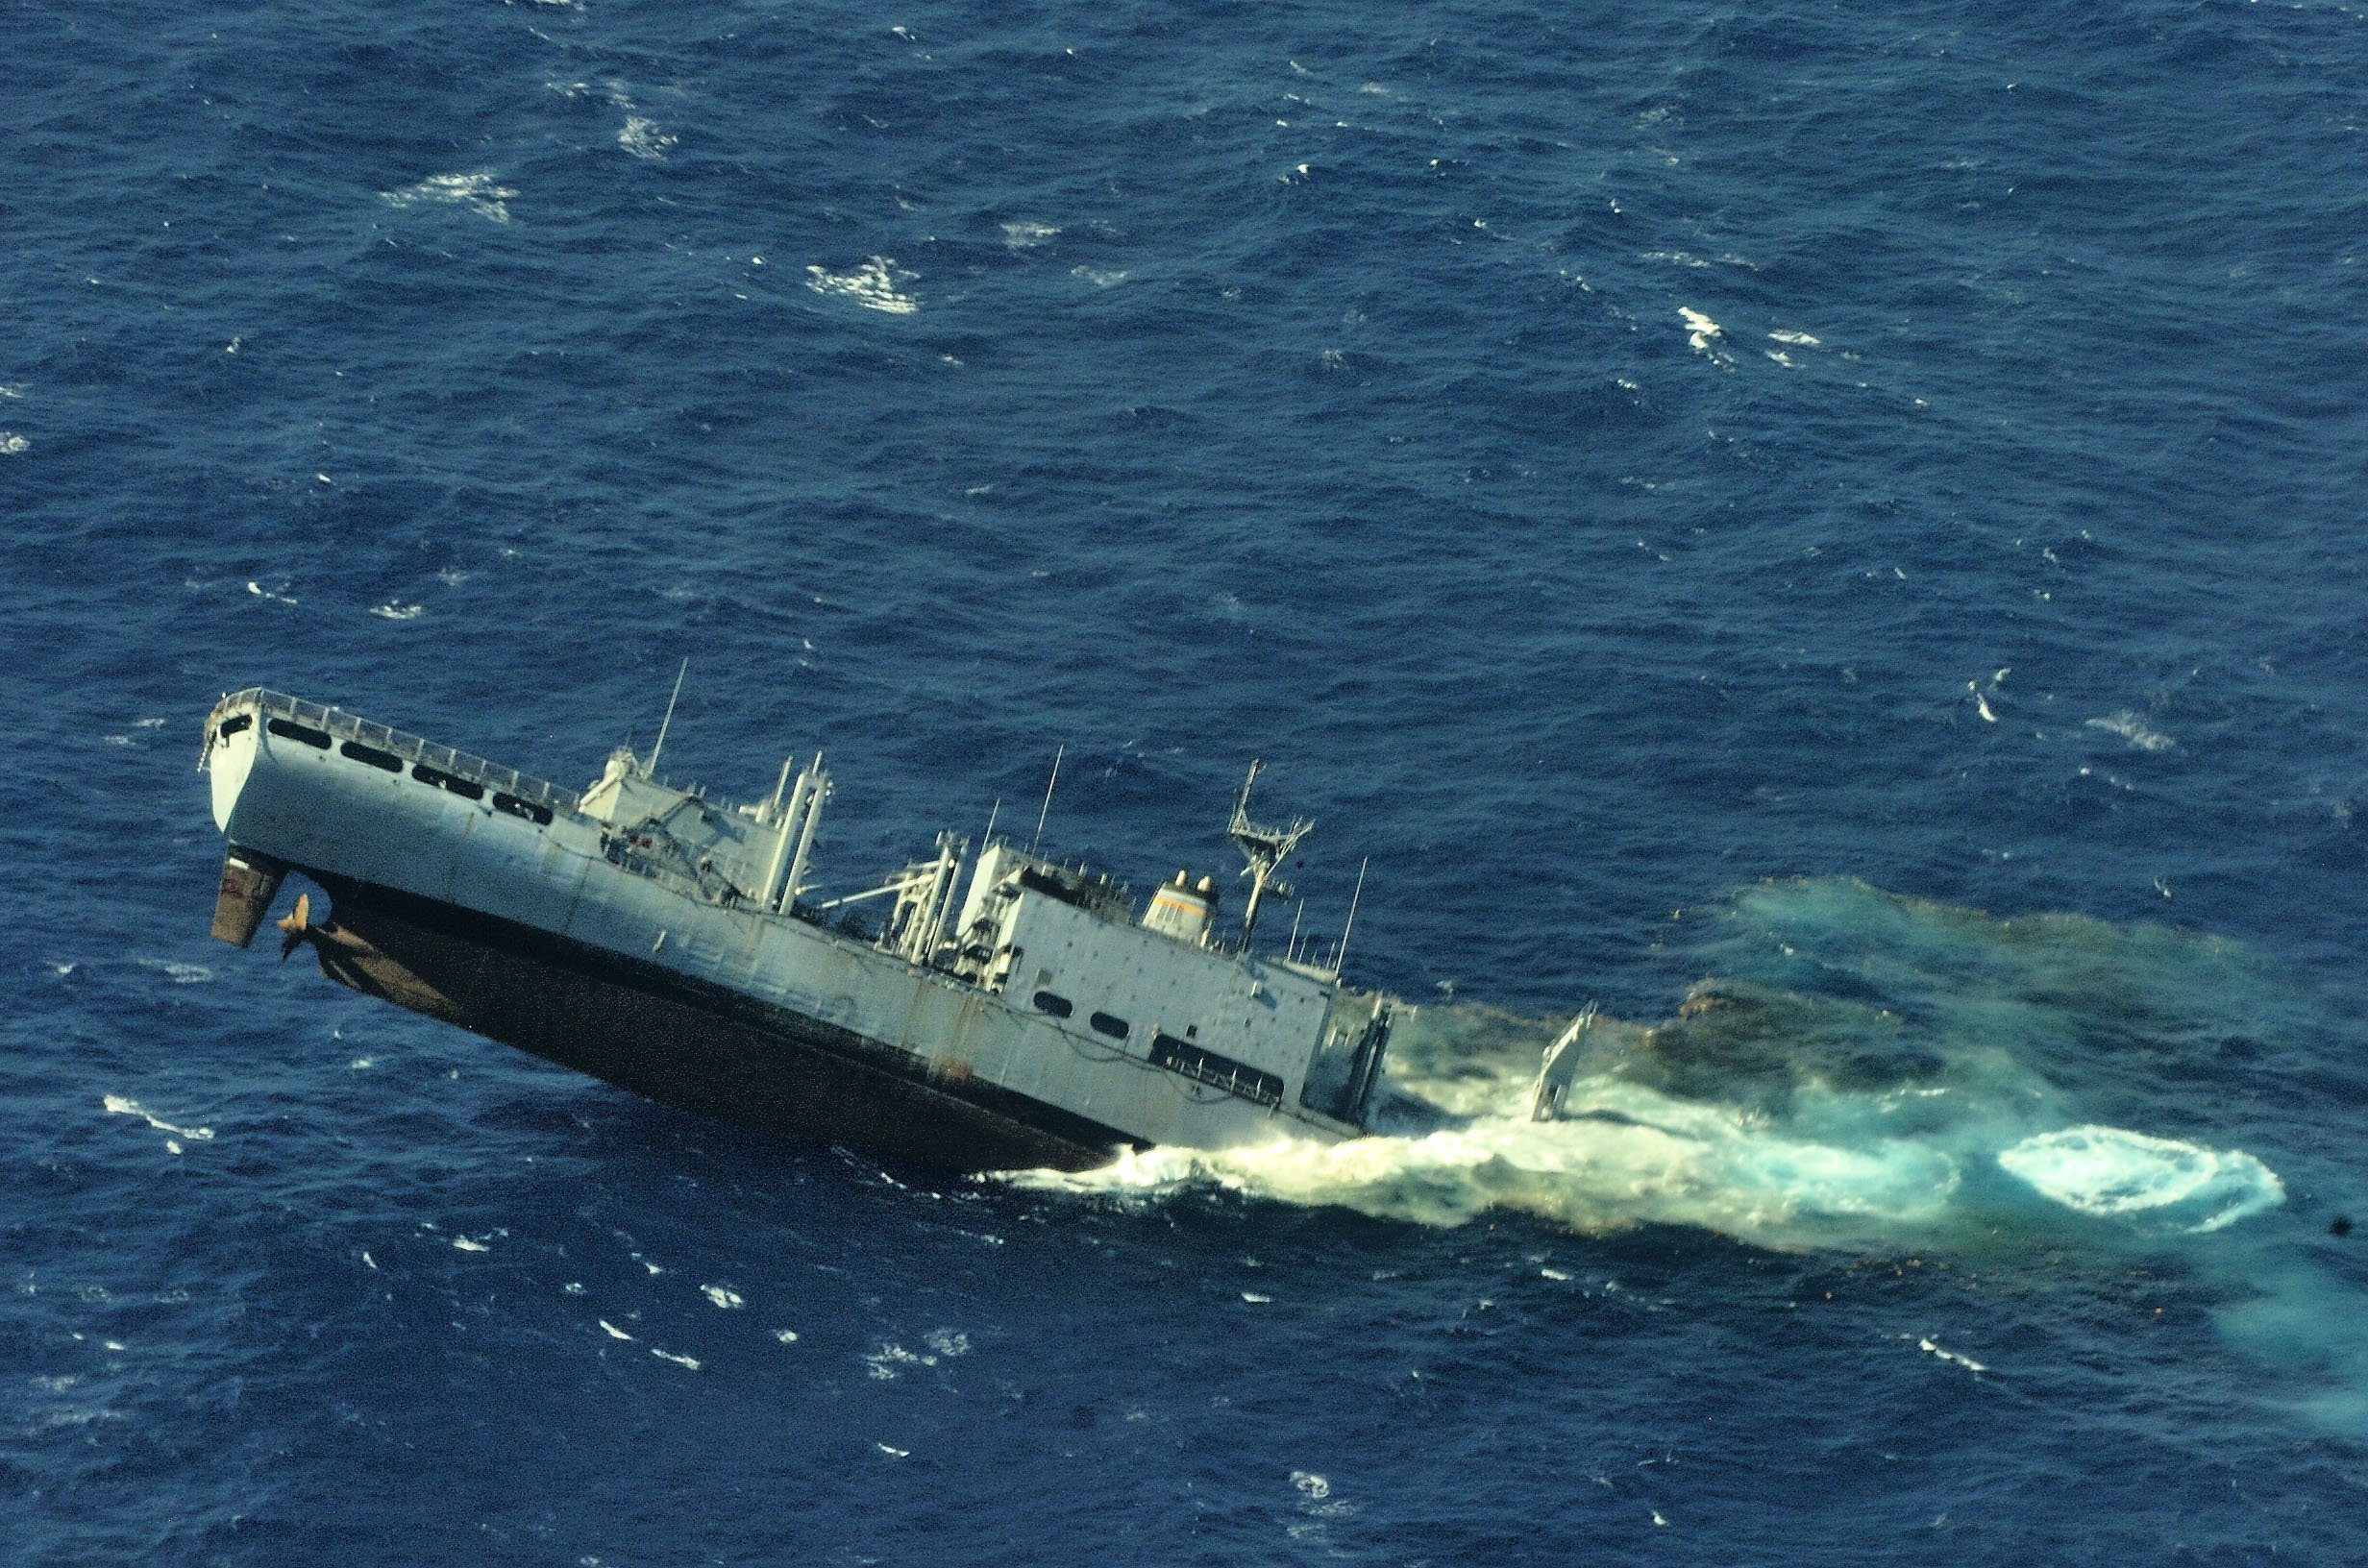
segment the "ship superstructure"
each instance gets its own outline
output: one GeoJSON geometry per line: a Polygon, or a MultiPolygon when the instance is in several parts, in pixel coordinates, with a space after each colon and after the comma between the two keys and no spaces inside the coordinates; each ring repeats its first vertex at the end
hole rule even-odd
{"type": "Polygon", "coordinates": [[[1391,999],[1343,984],[1337,967],[1251,947],[1260,897],[1288,895],[1272,872],[1312,824],[1269,829],[1249,820],[1246,782],[1230,825],[1252,885],[1239,939],[1221,935],[1216,879],[1178,871],[1142,908],[1109,877],[1003,838],[937,834],[933,852],[861,892],[822,898],[811,884],[818,824],[833,787],[821,756],[785,763],[769,797],[734,806],[662,781],[649,761],[621,748],[580,795],[323,705],[256,688],[223,698],[208,718],[202,761],[228,848],[212,934],[247,946],[292,870],[320,885],[332,909],[316,920],[306,897],[280,922],[288,950],[308,943],[330,978],[674,1105],[768,1129],[838,1139],[967,1165],[1087,1167],[1153,1143],[1220,1148],[1289,1137],[1332,1141],[1360,1135],[1390,1036],[1391,999]],[[858,904],[881,910],[876,932],[848,918],[858,904]]]}

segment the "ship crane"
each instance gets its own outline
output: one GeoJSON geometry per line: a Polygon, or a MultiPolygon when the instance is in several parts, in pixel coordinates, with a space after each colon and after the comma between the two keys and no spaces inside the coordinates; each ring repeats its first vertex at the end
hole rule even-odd
{"type": "Polygon", "coordinates": [[[1248,817],[1246,808],[1254,783],[1263,767],[1263,760],[1252,760],[1228,828],[1228,834],[1248,862],[1241,874],[1251,878],[1252,888],[1244,912],[1242,939],[1246,949],[1249,943],[1262,898],[1268,891],[1286,900],[1293,896],[1291,888],[1272,873],[1315,824],[1311,819],[1295,818],[1287,828],[1258,824],[1248,817]]]}

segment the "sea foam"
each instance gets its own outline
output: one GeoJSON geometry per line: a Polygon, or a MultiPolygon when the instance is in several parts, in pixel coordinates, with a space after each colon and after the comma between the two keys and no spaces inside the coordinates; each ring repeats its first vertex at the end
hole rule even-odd
{"type": "Polygon", "coordinates": [[[2094,1216],[2161,1218],[2191,1234],[2215,1231],[2285,1201],[2284,1186],[2277,1174],[2253,1156],[2240,1150],[2218,1150],[2109,1126],[2090,1124],[2036,1135],[1998,1153],[1999,1165],[2051,1200],[2094,1216]]]}
{"type": "Polygon", "coordinates": [[[401,190],[380,192],[382,200],[398,208],[433,205],[459,205],[495,223],[508,223],[511,217],[506,202],[519,194],[518,190],[498,184],[492,173],[476,172],[434,175],[401,190]]]}
{"type": "Polygon", "coordinates": [[[846,274],[833,274],[819,265],[808,265],[808,287],[819,293],[846,298],[865,307],[894,314],[912,314],[920,307],[914,299],[898,291],[897,283],[915,275],[900,270],[892,257],[875,257],[846,274]]]}

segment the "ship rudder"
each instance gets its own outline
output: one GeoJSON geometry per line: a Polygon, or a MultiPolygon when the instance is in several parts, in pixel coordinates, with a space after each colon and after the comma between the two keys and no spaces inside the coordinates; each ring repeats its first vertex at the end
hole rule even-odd
{"type": "Polygon", "coordinates": [[[211,936],[242,948],[247,947],[259,927],[289,869],[287,863],[234,844],[226,853],[210,932],[211,936]]]}

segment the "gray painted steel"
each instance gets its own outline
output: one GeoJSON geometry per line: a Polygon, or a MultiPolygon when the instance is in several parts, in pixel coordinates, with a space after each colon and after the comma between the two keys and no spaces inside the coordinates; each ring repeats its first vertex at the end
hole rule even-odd
{"type": "MultiPolygon", "coordinates": [[[[838,1041],[872,1066],[1073,1139],[1080,1126],[1108,1130],[1119,1143],[1225,1147],[1293,1137],[1329,1141],[1355,1136],[1386,1043],[1390,1002],[1320,970],[1145,927],[1108,882],[993,841],[976,856],[957,915],[952,889],[966,852],[953,837],[874,892],[897,900],[877,943],[828,928],[798,905],[791,845],[800,871],[829,783],[816,760],[792,797],[734,808],[658,781],[626,751],[581,796],[335,710],[254,688],[223,698],[208,719],[204,755],[216,821],[234,847],[301,869],[349,901],[407,910],[385,928],[411,932],[439,908],[451,931],[534,933],[671,993],[693,1012],[774,1018],[808,1051],[838,1041]]],[[[763,1071],[762,1059],[743,1052],[735,1071],[763,1071]]]]}

